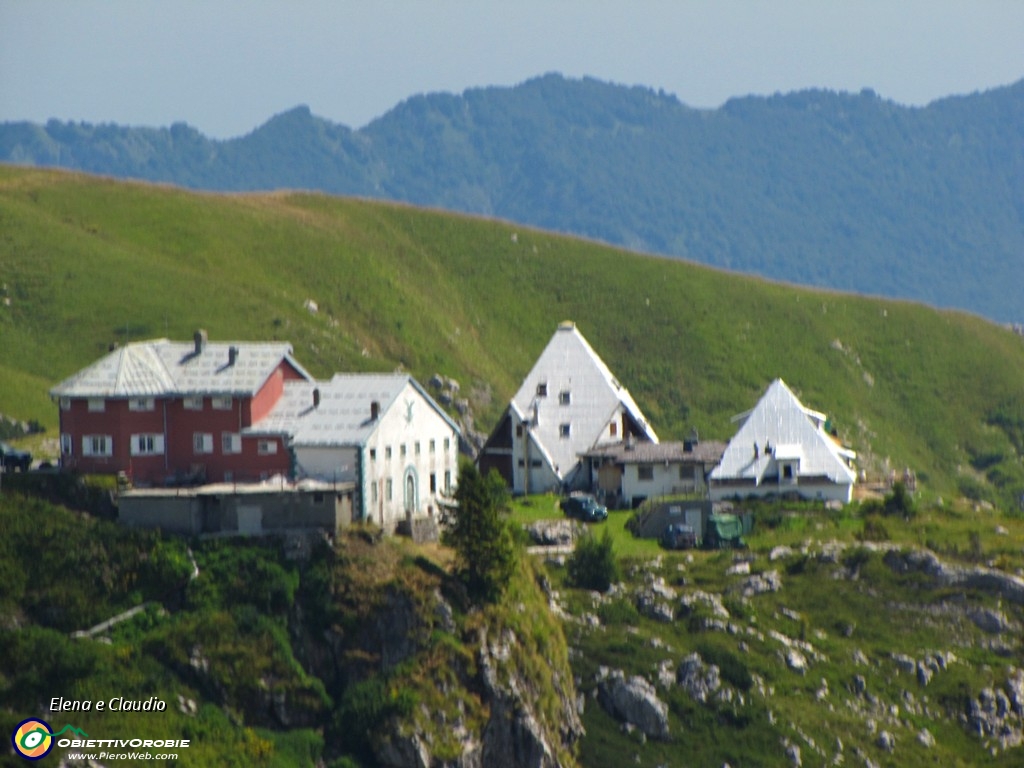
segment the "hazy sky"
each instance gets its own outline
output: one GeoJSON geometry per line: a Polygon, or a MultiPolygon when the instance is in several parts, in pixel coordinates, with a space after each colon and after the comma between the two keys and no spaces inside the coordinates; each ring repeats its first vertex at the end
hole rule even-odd
{"type": "Polygon", "coordinates": [[[663,89],[693,107],[716,107],[732,96],[785,92],[813,86],[855,92],[867,86],[899,103],[921,105],[940,97],[1006,85],[1024,77],[1024,0],[991,0],[523,0],[512,2],[433,0],[243,0],[0,0],[0,121],[61,119],[161,127],[183,120],[213,138],[243,135],[278,113],[304,103],[317,115],[357,129],[414,94],[441,91],[460,93],[468,87],[515,84],[548,71],[663,89]]]}

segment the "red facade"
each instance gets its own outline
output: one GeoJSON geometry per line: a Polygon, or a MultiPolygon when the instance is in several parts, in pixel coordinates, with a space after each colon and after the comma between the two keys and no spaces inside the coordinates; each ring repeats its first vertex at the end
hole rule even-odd
{"type": "Polygon", "coordinates": [[[127,473],[135,484],[150,485],[192,482],[255,481],[279,474],[288,475],[292,467],[285,436],[246,436],[241,434],[267,415],[282,395],[284,380],[303,378],[287,361],[282,361],[256,393],[242,396],[164,397],[124,399],[71,398],[61,400],[61,466],[82,473],[127,473]]]}

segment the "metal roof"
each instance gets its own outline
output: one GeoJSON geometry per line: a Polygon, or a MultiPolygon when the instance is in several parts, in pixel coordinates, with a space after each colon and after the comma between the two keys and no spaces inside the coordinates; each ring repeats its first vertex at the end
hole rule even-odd
{"type": "Polygon", "coordinates": [[[711,473],[711,480],[726,481],[740,479],[759,481],[777,460],[800,459],[799,475],[804,476],[826,476],[838,484],[852,484],[855,480],[855,474],[845,461],[856,454],[843,448],[822,428],[824,414],[805,408],[781,379],[776,379],[749,413],[725,450],[720,463],[711,473]],[[764,449],[766,443],[771,446],[771,454],[764,449]]]}
{"type": "Polygon", "coordinates": [[[459,428],[413,377],[407,374],[371,374],[337,374],[329,381],[289,381],[285,383],[284,394],[266,418],[252,428],[248,433],[276,433],[292,435],[292,444],[300,446],[359,446],[365,444],[380,420],[371,418],[371,404],[376,401],[380,406],[380,415],[384,415],[408,385],[423,396],[431,407],[459,434],[459,428]],[[319,404],[314,408],[314,393],[319,390],[319,404]]]}
{"type": "Polygon", "coordinates": [[[217,395],[251,395],[256,393],[282,361],[286,362],[305,378],[312,378],[293,357],[291,345],[283,342],[206,342],[201,345],[191,342],[175,342],[163,339],[131,343],[119,348],[55,386],[50,392],[51,396],[80,398],[91,397],[116,398],[217,395]]]}
{"type": "Polygon", "coordinates": [[[621,464],[698,462],[705,463],[716,463],[720,460],[725,448],[725,443],[716,441],[701,442],[691,445],[691,450],[686,450],[686,442],[668,442],[654,443],[639,441],[631,443],[621,442],[596,446],[580,455],[586,458],[605,458],[621,464]]]}
{"type": "Polygon", "coordinates": [[[646,439],[656,443],[659,439],[628,391],[618,381],[572,322],[563,322],[558,328],[526,377],[512,401],[518,412],[536,422],[530,429],[531,437],[549,454],[552,467],[560,467],[562,472],[577,464],[579,454],[595,445],[615,411],[621,405],[641,428],[646,439]],[[564,437],[561,432],[562,424],[570,424],[569,437],[564,437]],[[546,396],[538,396],[538,385],[546,386],[546,396]],[[562,402],[562,393],[567,393],[568,402],[562,402]]]}

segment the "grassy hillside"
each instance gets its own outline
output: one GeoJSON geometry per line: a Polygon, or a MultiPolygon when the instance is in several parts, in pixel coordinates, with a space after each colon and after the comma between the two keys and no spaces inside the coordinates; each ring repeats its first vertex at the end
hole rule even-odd
{"type": "Polygon", "coordinates": [[[964,494],[1007,501],[1024,490],[1024,339],[979,318],[911,304],[795,288],[499,223],[386,204],[306,194],[209,195],[64,173],[0,167],[0,414],[39,421],[55,432],[58,412],[46,393],[55,383],[105,353],[111,343],[161,336],[183,339],[202,326],[213,339],[286,339],[294,345],[298,358],[317,376],[344,370],[389,370],[401,366],[425,381],[434,371],[457,378],[473,402],[481,429],[488,429],[561,320],[573,319],[648,415],[663,439],[680,438],[693,426],[706,438],[729,438],[733,414],[751,407],[771,379],[780,375],[811,406],[828,412],[869,471],[906,466],[916,469],[930,494],[964,494]],[[308,298],[318,303],[316,314],[303,307],[308,298]]]}

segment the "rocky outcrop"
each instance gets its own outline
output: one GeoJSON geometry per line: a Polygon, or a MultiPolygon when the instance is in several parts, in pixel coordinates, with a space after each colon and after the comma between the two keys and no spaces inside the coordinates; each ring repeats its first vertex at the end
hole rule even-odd
{"type": "Polygon", "coordinates": [[[901,551],[891,550],[884,555],[883,562],[897,573],[918,572],[928,575],[940,586],[951,587],[951,586],[999,594],[1006,600],[1019,605],[1024,604],[1024,580],[1020,577],[992,569],[981,567],[965,568],[944,563],[932,552],[924,550],[901,551]]]}
{"type": "Polygon", "coordinates": [[[715,664],[705,665],[699,654],[693,653],[683,659],[676,672],[676,682],[682,688],[697,702],[706,703],[721,687],[719,669],[715,664]]]}
{"type": "Polygon", "coordinates": [[[640,676],[626,677],[622,670],[602,670],[598,683],[598,699],[601,705],[611,716],[628,725],[637,728],[648,738],[667,740],[669,736],[668,709],[667,705],[659,699],[653,685],[640,676]]]}

